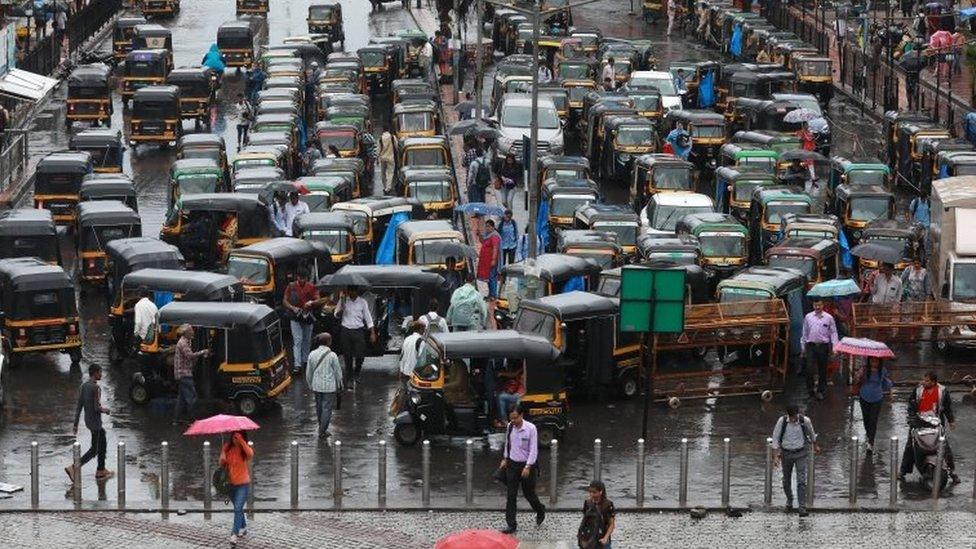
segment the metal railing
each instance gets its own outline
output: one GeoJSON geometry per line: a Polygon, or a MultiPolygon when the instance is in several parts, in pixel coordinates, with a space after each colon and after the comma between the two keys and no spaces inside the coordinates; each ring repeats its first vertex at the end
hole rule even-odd
{"type": "Polygon", "coordinates": [[[0,192],[5,191],[17,177],[23,175],[27,167],[29,155],[29,143],[27,130],[8,130],[0,133],[0,192]]]}

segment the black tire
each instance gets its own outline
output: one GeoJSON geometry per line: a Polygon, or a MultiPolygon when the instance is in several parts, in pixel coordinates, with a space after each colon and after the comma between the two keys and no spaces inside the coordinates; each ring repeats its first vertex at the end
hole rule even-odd
{"type": "Polygon", "coordinates": [[[561,436],[561,430],[554,425],[550,424],[543,424],[538,426],[538,432],[537,434],[539,446],[543,448],[550,448],[552,440],[558,440],[561,436]]]}
{"type": "Polygon", "coordinates": [[[133,383],[130,387],[129,392],[129,396],[133,403],[140,405],[146,405],[150,400],[148,388],[143,383],[133,383]]]}
{"type": "Polygon", "coordinates": [[[633,398],[640,392],[640,384],[635,371],[631,370],[622,375],[619,381],[619,387],[621,396],[628,399],[633,398]]]}
{"type": "Polygon", "coordinates": [[[417,424],[410,422],[412,423],[405,423],[397,424],[394,429],[394,439],[401,445],[407,447],[414,446],[419,440],[421,436],[421,430],[417,424]]]}
{"type": "Polygon", "coordinates": [[[245,416],[252,417],[257,414],[260,408],[258,399],[252,395],[244,395],[237,398],[235,402],[235,406],[240,414],[245,416]]]}

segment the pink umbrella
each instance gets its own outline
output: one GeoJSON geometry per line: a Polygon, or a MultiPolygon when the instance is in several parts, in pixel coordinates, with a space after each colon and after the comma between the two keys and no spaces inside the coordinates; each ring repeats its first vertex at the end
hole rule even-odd
{"type": "Polygon", "coordinates": [[[434,549],[516,549],[519,543],[517,539],[513,537],[494,530],[486,530],[468,529],[448,534],[436,542],[434,549]]]}
{"type": "Polygon", "coordinates": [[[260,428],[256,423],[247,417],[243,416],[239,416],[220,414],[204,419],[195,421],[184,433],[185,436],[222,434],[240,431],[256,430],[260,428]]]}
{"type": "Polygon", "coordinates": [[[859,356],[881,358],[894,358],[894,353],[885,343],[865,338],[844,337],[834,346],[833,351],[836,353],[843,353],[855,356],[859,356]]]}
{"type": "Polygon", "coordinates": [[[953,42],[952,34],[945,30],[939,30],[931,35],[929,46],[935,48],[943,48],[951,46],[953,42]]]}

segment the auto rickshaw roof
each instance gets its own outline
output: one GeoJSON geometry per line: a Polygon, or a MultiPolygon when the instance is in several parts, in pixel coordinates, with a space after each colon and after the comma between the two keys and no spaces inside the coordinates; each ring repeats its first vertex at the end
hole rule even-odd
{"type": "Polygon", "coordinates": [[[720,282],[717,289],[719,293],[726,287],[734,287],[753,288],[765,290],[775,296],[780,297],[792,290],[805,287],[807,280],[805,275],[800,271],[792,268],[761,266],[751,266],[720,282]]]}
{"type": "Polygon", "coordinates": [[[123,279],[123,287],[133,288],[144,287],[156,291],[166,291],[180,294],[182,300],[193,301],[217,301],[228,295],[242,295],[244,291],[241,281],[235,277],[225,274],[214,273],[205,271],[192,271],[173,269],[146,268],[126,274],[123,279]]]}
{"type": "Polygon", "coordinates": [[[522,334],[514,330],[492,330],[488,331],[449,332],[432,333],[425,337],[438,351],[444,359],[522,359],[533,362],[548,362],[556,359],[561,352],[547,338],[535,335],[522,334]]]}
{"type": "Polygon", "coordinates": [[[358,158],[320,158],[315,161],[313,165],[313,173],[318,174],[317,172],[321,169],[328,171],[350,171],[362,174],[365,169],[365,165],[362,159],[358,158]]]}
{"type": "Polygon", "coordinates": [[[852,186],[847,184],[837,185],[835,192],[836,197],[840,199],[846,199],[868,197],[882,197],[893,198],[892,193],[883,187],[876,185],[858,185],[852,186]]]}
{"type": "Polygon", "coordinates": [[[59,151],[50,153],[41,159],[38,163],[36,169],[36,173],[59,173],[86,174],[92,172],[92,163],[91,154],[86,151],[59,151]]]}
{"type": "Polygon", "coordinates": [[[135,32],[140,35],[149,37],[172,36],[171,30],[161,25],[153,23],[143,23],[135,26],[135,32]]]}
{"type": "Polygon", "coordinates": [[[399,140],[400,149],[411,147],[424,147],[439,146],[448,147],[447,137],[439,135],[437,136],[412,136],[403,138],[399,140]]]}
{"type": "Polygon", "coordinates": [[[730,231],[739,232],[744,235],[748,235],[748,229],[739,222],[734,216],[724,213],[711,213],[705,212],[685,215],[677,221],[676,227],[676,231],[683,232],[687,232],[696,236],[702,231],[730,231]]]}
{"type": "MultiPolygon", "coordinates": [[[[720,153],[732,156],[739,158],[744,157],[752,157],[754,158],[763,157],[775,159],[780,155],[775,151],[767,148],[763,145],[751,142],[733,142],[723,144],[720,149],[720,153]]],[[[746,132],[737,132],[737,136],[740,133],[746,132]]],[[[747,132],[750,133],[757,133],[755,132],[747,132]]]]}
{"type": "Polygon", "coordinates": [[[976,151],[968,151],[956,150],[954,151],[942,151],[938,153],[938,159],[951,165],[962,164],[966,164],[971,165],[976,159],[976,151]]]}
{"type": "Polygon", "coordinates": [[[107,86],[112,73],[111,68],[102,63],[94,63],[92,64],[80,65],[71,72],[67,79],[69,87],[74,87],[78,86],[83,87],[96,87],[107,86]]]}
{"type": "Polygon", "coordinates": [[[792,187],[782,185],[778,185],[773,187],[758,187],[754,190],[753,199],[765,205],[771,202],[803,202],[808,204],[812,204],[812,198],[808,195],[797,190],[792,187]]]}
{"type": "Polygon", "coordinates": [[[237,254],[246,255],[257,255],[271,259],[275,261],[296,257],[308,256],[310,257],[314,255],[315,250],[309,242],[298,238],[288,237],[277,237],[239,248],[231,251],[231,255],[237,254]]]}
{"type": "Polygon", "coordinates": [[[723,114],[699,109],[680,109],[670,111],[667,116],[672,119],[680,121],[686,121],[694,124],[725,125],[725,117],[723,114]]]}
{"type": "Polygon", "coordinates": [[[128,267],[125,271],[133,271],[146,267],[169,268],[176,266],[182,267],[184,259],[178,248],[155,238],[145,237],[131,237],[129,238],[115,239],[105,245],[105,252],[113,262],[124,264],[128,267]]]}
{"type": "MultiPolygon", "coordinates": [[[[601,267],[592,261],[572,255],[557,253],[540,254],[535,259],[535,265],[541,277],[550,281],[557,281],[576,276],[591,276],[600,272],[601,267]]],[[[523,275],[526,267],[525,261],[508,264],[503,267],[504,275],[523,275]]]]}
{"type": "Polygon", "coordinates": [[[617,245],[617,236],[615,233],[603,231],[596,229],[562,229],[557,232],[558,246],[573,245],[588,243],[592,244],[596,247],[603,248],[608,247],[605,245],[617,245]]]}
{"type": "Polygon", "coordinates": [[[780,70],[781,71],[769,72],[739,71],[735,73],[730,77],[732,81],[748,82],[769,82],[781,80],[795,80],[795,74],[791,72],[780,70]]]}
{"type": "MultiPolygon", "coordinates": [[[[637,110],[632,106],[627,104],[611,101],[602,101],[590,107],[588,114],[588,118],[591,119],[598,116],[611,113],[616,114],[629,114],[637,116],[637,110]]],[[[630,100],[632,99],[627,96],[619,96],[630,100]]]]}
{"type": "Polygon", "coordinates": [[[0,212],[0,236],[57,236],[57,230],[50,209],[20,208],[0,212]]]}
{"type": "Polygon", "coordinates": [[[81,227],[90,226],[123,225],[141,225],[141,219],[139,214],[123,203],[116,200],[81,201],[78,205],[78,221],[81,227]]]}
{"type": "Polygon", "coordinates": [[[221,149],[225,149],[225,142],[223,136],[215,134],[205,133],[195,133],[193,134],[187,134],[180,138],[177,145],[178,149],[205,146],[219,147],[221,149]]]}
{"type": "Polygon", "coordinates": [[[767,250],[765,254],[767,258],[772,255],[794,255],[810,257],[817,259],[824,256],[831,255],[836,255],[840,249],[838,242],[834,239],[830,239],[810,237],[789,237],[784,239],[771,248],[767,250]]]}
{"type": "Polygon", "coordinates": [[[134,50],[129,52],[126,57],[126,62],[130,61],[156,61],[170,57],[170,52],[165,49],[144,49],[142,50],[134,50]]]}
{"type": "Polygon", "coordinates": [[[331,211],[327,212],[311,212],[297,217],[294,222],[294,228],[298,233],[313,230],[338,229],[344,229],[351,233],[354,228],[354,219],[346,213],[339,211],[331,211]]]}
{"type": "Polygon", "coordinates": [[[315,124],[315,133],[323,132],[352,133],[358,136],[359,130],[357,126],[349,124],[343,124],[330,121],[322,121],[315,124]]]}
{"type": "Polygon", "coordinates": [[[333,193],[352,186],[351,178],[343,175],[320,175],[318,176],[313,175],[309,176],[303,176],[297,179],[294,183],[304,186],[310,193],[315,192],[326,191],[333,193]]]}
{"type": "Polygon", "coordinates": [[[637,242],[637,247],[641,255],[645,257],[653,253],[680,252],[693,252],[700,255],[700,243],[697,237],[690,235],[682,235],[663,237],[649,234],[639,235],[637,242]]]}
{"type": "Polygon", "coordinates": [[[235,20],[237,21],[229,21],[222,24],[218,27],[217,34],[218,37],[223,34],[232,35],[240,35],[244,34],[253,35],[252,24],[250,21],[235,20]]]}
{"type": "Polygon", "coordinates": [[[924,234],[926,228],[919,223],[909,222],[898,219],[889,219],[879,218],[868,222],[862,233],[862,240],[867,237],[872,236],[880,236],[909,239],[920,239],[924,234]]]}
{"type": "MultiPolygon", "coordinates": [[[[443,277],[437,273],[428,271],[419,266],[387,265],[345,265],[336,272],[359,275],[369,283],[371,288],[378,289],[387,289],[406,288],[428,290],[438,290],[444,287],[445,281],[443,277]]],[[[318,285],[322,287],[321,280],[318,285]]]]}
{"type": "Polygon", "coordinates": [[[563,179],[549,178],[543,182],[543,191],[550,195],[559,193],[574,194],[590,194],[599,195],[599,187],[593,180],[580,178],[574,179],[563,179]]]}
{"type": "Polygon", "coordinates": [[[127,16],[123,17],[119,17],[116,21],[116,28],[121,29],[133,28],[138,25],[146,24],[147,20],[141,16],[127,16]]]}
{"type": "Polygon", "coordinates": [[[434,233],[440,235],[447,233],[457,232],[460,237],[460,232],[456,229],[452,223],[446,220],[439,219],[437,220],[421,220],[405,221],[397,227],[397,233],[410,240],[425,233],[434,233]]]}
{"type": "Polygon", "coordinates": [[[265,206],[256,195],[244,193],[202,193],[182,195],[180,202],[182,211],[211,211],[251,213],[256,213],[265,206]]]}
{"type": "Polygon", "coordinates": [[[566,293],[556,294],[535,299],[522,300],[518,307],[546,312],[561,321],[571,321],[599,317],[608,317],[616,315],[619,311],[619,306],[615,301],[603,296],[594,293],[578,291],[574,291],[566,293]]]}
{"type": "Polygon", "coordinates": [[[682,167],[690,170],[694,168],[694,164],[669,153],[651,153],[638,156],[634,161],[639,165],[649,168],[659,165],[670,167],[682,167]]]}
{"type": "Polygon", "coordinates": [[[136,104],[145,101],[178,101],[180,98],[180,90],[177,86],[167,85],[161,86],[148,86],[136,90],[132,100],[134,110],[136,104]]]}
{"type": "Polygon", "coordinates": [[[420,102],[399,103],[394,106],[394,115],[408,113],[429,112],[436,116],[436,106],[432,101],[420,102]]]}
{"type": "Polygon", "coordinates": [[[625,205],[617,204],[589,203],[577,208],[576,213],[576,217],[587,223],[594,223],[604,221],[621,221],[639,223],[639,217],[632,209],[625,205]]]}
{"type": "Polygon", "coordinates": [[[286,113],[264,113],[256,117],[253,124],[271,123],[272,124],[276,123],[297,124],[297,117],[294,115],[286,113]]]}
{"type": "Polygon", "coordinates": [[[193,326],[212,328],[229,329],[240,327],[248,327],[254,332],[261,332],[278,321],[277,313],[269,307],[263,304],[240,302],[224,302],[217,306],[210,302],[173,301],[159,309],[159,324],[176,325],[187,323],[193,326]]]}
{"type": "Polygon", "coordinates": [[[248,139],[248,147],[275,146],[280,146],[289,147],[292,143],[293,138],[290,132],[282,130],[283,131],[263,131],[249,134],[248,139]]]}
{"type": "Polygon", "coordinates": [[[114,197],[122,195],[128,197],[136,197],[137,195],[134,183],[130,179],[118,178],[116,179],[87,179],[82,182],[80,189],[81,200],[107,196],[114,197]]]}
{"type": "Polygon", "coordinates": [[[198,173],[215,173],[218,175],[223,175],[223,169],[216,160],[207,158],[189,158],[177,160],[171,165],[170,173],[174,175],[179,175],[179,172],[198,173]]]}
{"type": "Polygon", "coordinates": [[[108,128],[93,128],[81,131],[71,136],[70,141],[70,147],[73,149],[79,147],[96,147],[100,148],[107,147],[123,147],[123,138],[121,130],[108,128]]]}
{"type": "Polygon", "coordinates": [[[832,156],[830,159],[832,164],[843,169],[844,174],[854,171],[883,171],[890,174],[890,167],[876,159],[850,159],[838,156],[832,156]]]}
{"type": "Polygon", "coordinates": [[[741,180],[754,181],[768,181],[774,184],[778,184],[778,178],[773,174],[745,165],[746,166],[724,166],[716,169],[715,174],[716,178],[732,182],[741,180]]]}
{"type": "Polygon", "coordinates": [[[385,42],[371,41],[371,43],[360,48],[356,52],[358,56],[364,53],[382,53],[386,54],[397,48],[397,43],[385,42]]]}
{"type": "Polygon", "coordinates": [[[674,192],[666,192],[654,194],[650,200],[659,205],[674,206],[686,206],[699,207],[714,206],[712,198],[704,194],[687,191],[678,191],[674,192]]]}
{"type": "Polygon", "coordinates": [[[383,215],[397,211],[404,211],[409,208],[414,216],[421,215],[425,212],[423,204],[415,198],[379,196],[373,196],[371,197],[363,197],[347,201],[337,203],[332,206],[332,211],[336,211],[336,207],[340,211],[348,210],[361,211],[371,216],[379,215],[383,215]]]}
{"type": "Polygon", "coordinates": [[[453,174],[448,167],[441,169],[434,169],[427,167],[418,167],[414,166],[401,169],[401,176],[404,182],[408,184],[412,182],[429,181],[444,182],[451,183],[454,179],[453,174]]]}
{"type": "Polygon", "coordinates": [[[5,285],[9,284],[14,292],[70,289],[74,288],[73,280],[63,271],[62,267],[48,264],[35,257],[27,258],[13,258],[0,260],[0,277],[5,285]]]}
{"type": "Polygon", "coordinates": [[[570,168],[583,169],[588,170],[590,165],[588,158],[581,156],[548,155],[540,158],[539,162],[542,169],[546,170],[551,169],[570,168]]]}
{"type": "Polygon", "coordinates": [[[167,76],[167,83],[182,82],[209,81],[214,71],[208,67],[196,66],[187,66],[173,69],[167,76]]]}

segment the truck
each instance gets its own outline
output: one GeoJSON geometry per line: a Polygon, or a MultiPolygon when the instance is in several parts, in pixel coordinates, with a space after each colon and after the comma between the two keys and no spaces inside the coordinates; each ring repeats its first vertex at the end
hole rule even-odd
{"type": "Polygon", "coordinates": [[[976,301],[976,176],[956,176],[933,181],[930,205],[931,219],[927,266],[932,278],[933,290],[939,300],[958,301],[976,301]]]}

